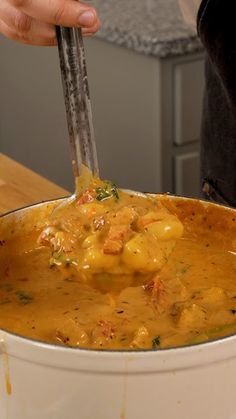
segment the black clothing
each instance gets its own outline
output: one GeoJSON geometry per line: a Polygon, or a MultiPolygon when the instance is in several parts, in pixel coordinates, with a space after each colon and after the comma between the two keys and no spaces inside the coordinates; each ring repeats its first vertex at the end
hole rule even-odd
{"type": "Polygon", "coordinates": [[[235,0],[203,0],[200,7],[198,15],[198,29],[199,35],[207,51],[206,70],[206,87],[204,103],[202,127],[201,156],[201,175],[204,195],[209,199],[236,207],[236,41],[235,0]]]}

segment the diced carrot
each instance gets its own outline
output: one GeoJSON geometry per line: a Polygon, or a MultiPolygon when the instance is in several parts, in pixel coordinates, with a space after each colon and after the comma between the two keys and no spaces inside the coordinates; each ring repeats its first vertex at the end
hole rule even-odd
{"type": "Polygon", "coordinates": [[[95,197],[95,191],[93,190],[87,190],[78,200],[76,204],[78,205],[82,205],[93,201],[95,197]]]}

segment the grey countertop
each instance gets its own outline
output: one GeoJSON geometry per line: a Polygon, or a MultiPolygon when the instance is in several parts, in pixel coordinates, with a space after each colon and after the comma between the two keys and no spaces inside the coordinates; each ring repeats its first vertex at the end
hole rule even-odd
{"type": "Polygon", "coordinates": [[[98,11],[102,23],[102,27],[96,36],[101,39],[133,50],[142,54],[163,58],[199,52],[203,49],[195,31],[188,27],[184,21],[178,5],[178,0],[92,0],[92,3],[98,11]]]}

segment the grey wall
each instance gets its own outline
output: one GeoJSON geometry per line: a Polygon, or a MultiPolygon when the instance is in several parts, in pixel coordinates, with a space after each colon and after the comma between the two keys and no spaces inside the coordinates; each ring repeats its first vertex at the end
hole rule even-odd
{"type": "Polygon", "coordinates": [[[31,47],[15,43],[0,36],[0,151],[7,154],[48,178],[67,188],[73,188],[73,184],[67,140],[66,120],[65,116],[58,61],[56,48],[31,47]]]}
{"type": "MultiPolygon", "coordinates": [[[[160,144],[160,80],[159,61],[95,39],[90,39],[85,41],[96,138],[102,177],[111,179],[121,186],[142,190],[160,190],[161,185],[160,144]]],[[[67,140],[67,131],[57,52],[56,48],[31,47],[17,44],[0,36],[0,151],[7,154],[48,178],[63,186],[72,190],[73,184],[67,140]]]]}

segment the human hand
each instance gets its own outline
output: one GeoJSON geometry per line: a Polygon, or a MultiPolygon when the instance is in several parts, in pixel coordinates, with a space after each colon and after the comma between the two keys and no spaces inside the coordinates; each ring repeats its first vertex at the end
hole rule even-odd
{"type": "Polygon", "coordinates": [[[96,11],[93,7],[86,5],[75,0],[0,0],[0,33],[11,39],[27,44],[36,45],[56,45],[55,25],[71,27],[81,27],[83,34],[90,35],[96,32],[100,28],[100,23],[96,11]]]}

